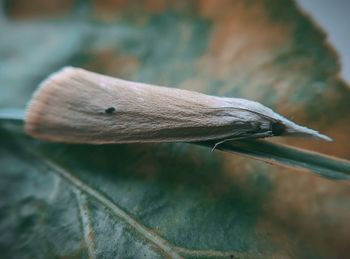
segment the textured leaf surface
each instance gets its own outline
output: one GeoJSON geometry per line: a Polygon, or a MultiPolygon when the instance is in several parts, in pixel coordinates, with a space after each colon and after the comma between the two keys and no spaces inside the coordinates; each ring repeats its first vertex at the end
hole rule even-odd
{"type": "MultiPolygon", "coordinates": [[[[44,143],[30,139],[9,124],[2,121],[0,135],[0,193],[0,247],[2,254],[9,258],[86,257],[106,258],[121,257],[141,258],[174,257],[281,257],[316,258],[343,257],[349,254],[350,187],[348,181],[332,181],[292,167],[286,168],[218,151],[210,152],[209,148],[185,144],[93,146],[44,143]]],[[[0,42],[0,108],[23,108],[40,81],[50,73],[65,65],[72,65],[128,79],[195,90],[211,94],[249,98],[264,103],[298,122],[320,130],[334,138],[334,144],[291,139],[287,142],[343,158],[350,158],[349,141],[349,87],[337,77],[339,65],[333,52],[325,42],[325,35],[301,13],[291,1],[168,1],[156,0],[138,1],[32,1],[29,8],[26,0],[4,1],[4,16],[0,22],[2,36],[0,42]]]]}

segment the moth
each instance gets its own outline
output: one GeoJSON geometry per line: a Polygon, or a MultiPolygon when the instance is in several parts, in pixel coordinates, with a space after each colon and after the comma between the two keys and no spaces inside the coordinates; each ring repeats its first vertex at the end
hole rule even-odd
{"type": "Polygon", "coordinates": [[[122,80],[81,69],[72,67],[66,67],[52,75],[41,84],[28,105],[25,128],[30,135],[44,140],[71,143],[84,143],[95,144],[118,143],[171,142],[195,142],[211,140],[217,140],[217,144],[230,140],[261,138],[277,136],[300,136],[317,138],[330,141],[330,138],[311,129],[298,125],[275,112],[269,108],[257,102],[244,99],[212,96],[196,92],[122,80]]]}

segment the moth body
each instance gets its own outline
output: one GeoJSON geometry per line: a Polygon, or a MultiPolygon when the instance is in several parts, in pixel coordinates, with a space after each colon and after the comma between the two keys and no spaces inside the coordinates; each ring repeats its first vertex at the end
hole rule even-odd
{"type": "Polygon", "coordinates": [[[102,75],[77,68],[67,67],[49,77],[40,86],[29,105],[26,118],[26,131],[33,136],[46,140],[73,143],[89,143],[93,144],[116,143],[169,142],[193,142],[209,140],[237,139],[292,135],[299,135],[319,138],[330,140],[327,136],[322,135],[315,131],[298,125],[290,121],[259,103],[243,99],[211,96],[190,91],[127,81],[102,75]]]}

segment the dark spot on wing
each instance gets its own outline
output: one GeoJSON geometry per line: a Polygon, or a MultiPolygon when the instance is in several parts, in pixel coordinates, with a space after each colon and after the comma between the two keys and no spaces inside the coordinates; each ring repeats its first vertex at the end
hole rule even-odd
{"type": "Polygon", "coordinates": [[[271,129],[272,133],[274,136],[278,136],[282,135],[285,131],[285,126],[280,122],[272,122],[271,125],[271,129]]]}
{"type": "Polygon", "coordinates": [[[106,109],[105,108],[105,113],[110,114],[114,113],[116,110],[114,107],[110,107],[106,109]]]}

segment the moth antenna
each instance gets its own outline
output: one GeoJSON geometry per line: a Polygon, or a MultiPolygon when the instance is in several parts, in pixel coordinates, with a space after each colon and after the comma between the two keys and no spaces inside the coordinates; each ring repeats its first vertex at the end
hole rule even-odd
{"type": "Polygon", "coordinates": [[[265,132],[263,133],[255,133],[253,136],[255,137],[248,136],[244,136],[240,137],[230,138],[224,139],[214,144],[213,149],[212,147],[211,152],[213,152],[217,147],[218,146],[226,142],[231,141],[242,140],[246,139],[259,138],[263,138],[267,137],[272,136],[272,132],[265,132]]]}

